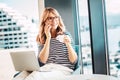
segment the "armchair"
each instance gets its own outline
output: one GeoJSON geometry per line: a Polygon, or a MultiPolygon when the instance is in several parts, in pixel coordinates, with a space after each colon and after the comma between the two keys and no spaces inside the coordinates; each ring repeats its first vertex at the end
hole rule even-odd
{"type": "Polygon", "coordinates": [[[79,50],[79,45],[75,45],[75,50],[77,54],[78,58],[77,63],[75,65],[75,71],[71,74],[75,75],[73,74],[80,74],[80,59],[79,61],[80,57],[79,50]]]}

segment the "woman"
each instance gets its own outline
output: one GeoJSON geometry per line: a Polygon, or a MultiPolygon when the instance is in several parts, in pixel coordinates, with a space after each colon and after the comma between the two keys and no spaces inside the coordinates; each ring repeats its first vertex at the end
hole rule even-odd
{"type": "Polygon", "coordinates": [[[75,64],[77,60],[77,56],[76,53],[73,48],[71,44],[72,44],[72,40],[69,34],[65,31],[65,27],[61,18],[59,14],[54,8],[48,7],[46,7],[42,15],[40,24],[39,33],[36,39],[39,45],[39,52],[38,59],[40,63],[40,66],[44,66],[39,69],[44,70],[51,71],[49,72],[45,72],[44,74],[44,71],[40,72],[32,71],[34,72],[30,73],[26,71],[21,72],[19,75],[14,78],[14,80],[46,80],[62,80],[59,78],[63,78],[63,76],[67,74],[71,74],[71,73],[74,69],[75,64]],[[46,74],[48,74],[51,76],[46,76],[46,74]]]}
{"type": "Polygon", "coordinates": [[[39,44],[39,56],[38,54],[39,61],[41,66],[48,63],[54,63],[62,65],[71,68],[69,69],[74,69],[75,64],[77,60],[77,55],[73,48],[71,44],[72,44],[72,40],[69,34],[65,31],[65,27],[62,20],[60,15],[59,14],[56,9],[49,7],[47,7],[43,12],[41,19],[39,31],[39,33],[37,37],[37,41],[39,44]]]}

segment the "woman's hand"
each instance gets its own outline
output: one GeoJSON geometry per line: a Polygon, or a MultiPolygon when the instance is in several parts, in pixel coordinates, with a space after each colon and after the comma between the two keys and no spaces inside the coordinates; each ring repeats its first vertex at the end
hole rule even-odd
{"type": "Polygon", "coordinates": [[[68,35],[64,35],[64,40],[63,40],[66,45],[71,43],[71,40],[69,36],[68,35]]]}
{"type": "Polygon", "coordinates": [[[45,33],[47,38],[51,38],[51,35],[50,31],[51,27],[48,23],[45,27],[45,33]]]}

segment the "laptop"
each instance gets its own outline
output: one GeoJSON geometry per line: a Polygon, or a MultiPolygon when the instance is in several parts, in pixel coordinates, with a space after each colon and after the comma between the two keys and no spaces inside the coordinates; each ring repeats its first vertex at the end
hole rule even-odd
{"type": "Polygon", "coordinates": [[[13,64],[14,66],[16,71],[40,71],[40,68],[38,60],[36,56],[35,51],[12,51],[14,52],[10,52],[11,60],[12,58],[13,64]]]}

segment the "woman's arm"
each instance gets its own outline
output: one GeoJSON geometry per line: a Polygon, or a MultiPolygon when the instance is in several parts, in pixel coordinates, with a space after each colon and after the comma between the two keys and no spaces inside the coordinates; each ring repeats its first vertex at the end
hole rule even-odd
{"type": "Polygon", "coordinates": [[[66,44],[68,51],[69,59],[71,63],[72,63],[76,62],[77,58],[77,54],[73,48],[72,48],[71,44],[67,43],[69,44],[66,44]]]}
{"type": "Polygon", "coordinates": [[[50,39],[47,38],[43,48],[42,49],[39,54],[39,59],[42,63],[46,63],[49,56],[49,51],[50,43],[50,39]]]}
{"type": "Polygon", "coordinates": [[[46,63],[49,56],[49,51],[50,45],[51,33],[50,32],[51,26],[47,25],[46,27],[45,25],[45,31],[46,37],[47,37],[43,48],[40,52],[39,54],[39,58],[42,63],[46,63]]]}
{"type": "Polygon", "coordinates": [[[71,45],[71,40],[69,36],[65,35],[64,40],[65,45],[66,44],[68,51],[69,59],[71,63],[72,63],[76,62],[77,58],[77,54],[71,45]]]}

